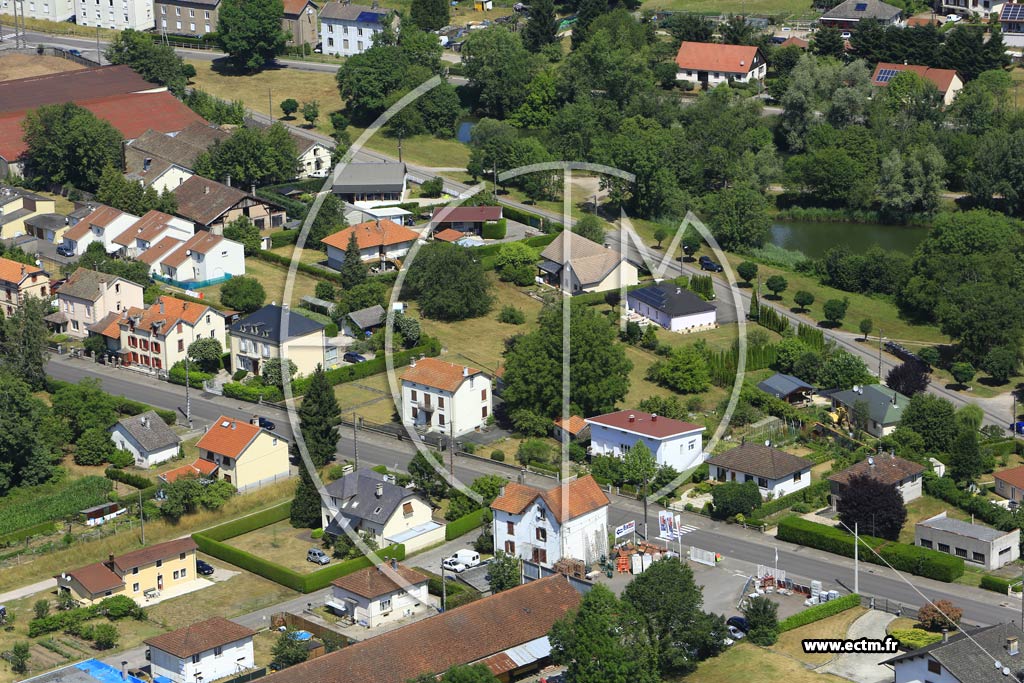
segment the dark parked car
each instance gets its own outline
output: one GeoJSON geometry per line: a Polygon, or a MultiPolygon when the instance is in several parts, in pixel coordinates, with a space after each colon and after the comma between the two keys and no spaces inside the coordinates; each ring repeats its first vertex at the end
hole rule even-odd
{"type": "Polygon", "coordinates": [[[723,267],[707,256],[700,256],[699,261],[701,270],[713,272],[723,272],[723,267]]]}
{"type": "Polygon", "coordinates": [[[727,621],[727,626],[732,626],[745,633],[749,632],[750,626],[746,618],[739,616],[732,616],[727,621]]]}
{"type": "Polygon", "coordinates": [[[68,49],[67,52],[72,55],[78,57],[82,57],[82,54],[80,50],[76,49],[68,49]]]}
{"type": "Polygon", "coordinates": [[[214,574],[214,567],[205,561],[198,558],[196,562],[197,571],[200,575],[207,576],[214,574]]]}
{"type": "Polygon", "coordinates": [[[258,417],[258,426],[263,429],[270,431],[274,431],[276,428],[276,424],[270,420],[264,417],[258,417]]]}
{"type": "Polygon", "coordinates": [[[58,255],[66,257],[70,257],[74,256],[74,252],[71,248],[64,245],[60,245],[55,249],[58,255]]]}
{"type": "Polygon", "coordinates": [[[358,363],[365,362],[367,359],[360,354],[353,352],[348,352],[343,355],[344,362],[353,363],[353,364],[358,363]]]}

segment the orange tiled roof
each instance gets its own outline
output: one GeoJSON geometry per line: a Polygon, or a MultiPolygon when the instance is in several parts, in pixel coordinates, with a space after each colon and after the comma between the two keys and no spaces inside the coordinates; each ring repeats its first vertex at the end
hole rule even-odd
{"type": "Polygon", "coordinates": [[[403,373],[400,379],[407,381],[442,390],[452,392],[456,391],[466,378],[481,373],[478,369],[450,363],[434,358],[425,358],[414,361],[403,373]]]}
{"type": "Polygon", "coordinates": [[[126,573],[135,567],[140,567],[161,560],[166,560],[184,553],[195,551],[197,547],[196,542],[190,536],[149,546],[115,557],[113,561],[114,567],[126,573]]]}
{"type": "Polygon", "coordinates": [[[994,473],[995,479],[1001,480],[1016,488],[1024,489],[1024,466],[1017,467],[994,473]]]}
{"type": "Polygon", "coordinates": [[[210,451],[225,456],[236,458],[240,457],[248,446],[258,435],[262,431],[260,427],[251,424],[243,420],[220,416],[210,427],[196,445],[200,449],[210,451]]]}
{"type": "Polygon", "coordinates": [[[180,320],[193,325],[208,311],[222,317],[223,314],[199,302],[190,302],[168,296],[161,296],[158,300],[146,309],[132,308],[127,311],[127,319],[122,318],[119,324],[129,326],[131,317],[139,317],[139,322],[135,324],[135,329],[152,330],[158,322],[160,329],[163,334],[180,320]]]}
{"type": "Polygon", "coordinates": [[[576,415],[570,415],[566,421],[561,418],[554,419],[554,424],[558,427],[574,435],[579,434],[587,425],[586,421],[581,417],[576,415]]]}
{"type": "Polygon", "coordinates": [[[369,221],[346,228],[321,240],[325,244],[343,250],[347,248],[352,232],[356,233],[356,240],[360,250],[380,246],[389,246],[417,240],[420,236],[415,232],[388,219],[381,219],[377,221],[369,221]]]}
{"type": "Polygon", "coordinates": [[[791,36],[781,43],[779,47],[782,48],[791,46],[795,46],[802,49],[807,49],[809,46],[809,41],[795,36],[791,36]]]}
{"type": "Polygon", "coordinates": [[[449,227],[434,234],[434,238],[446,242],[454,242],[467,236],[462,232],[449,227]]]}
{"type": "Polygon", "coordinates": [[[872,84],[881,87],[887,86],[890,81],[878,82],[879,75],[884,70],[893,70],[898,72],[907,71],[912,71],[922,78],[934,84],[939,91],[944,94],[948,91],[957,75],[956,70],[933,68],[921,65],[913,65],[879,62],[872,77],[872,84]]]}
{"type": "Polygon", "coordinates": [[[754,60],[759,48],[752,46],[732,45],[683,41],[680,46],[675,60],[678,67],[682,69],[705,71],[714,71],[732,73],[748,73],[753,67],[754,60]]]}
{"type": "Polygon", "coordinates": [[[219,468],[214,462],[197,458],[195,462],[167,471],[158,477],[168,483],[171,483],[180,478],[185,477],[192,477],[209,476],[219,468]]]}
{"type": "Polygon", "coordinates": [[[159,260],[163,256],[171,252],[183,243],[182,241],[170,236],[166,236],[151,246],[137,257],[137,260],[151,266],[159,260]]]}
{"type": "Polygon", "coordinates": [[[46,274],[43,270],[37,266],[24,264],[10,259],[0,257],[0,281],[2,281],[18,285],[27,277],[33,274],[46,274]]]}
{"type": "Polygon", "coordinates": [[[610,500],[591,475],[567,482],[546,491],[540,490],[513,482],[506,485],[504,493],[491,504],[491,509],[507,512],[511,514],[521,514],[538,496],[542,498],[560,524],[610,504],[610,500]],[[567,503],[563,504],[567,495],[567,503]]]}
{"type": "Polygon", "coordinates": [[[97,562],[65,573],[78,581],[87,591],[94,595],[123,586],[123,579],[102,562],[97,562]]]}

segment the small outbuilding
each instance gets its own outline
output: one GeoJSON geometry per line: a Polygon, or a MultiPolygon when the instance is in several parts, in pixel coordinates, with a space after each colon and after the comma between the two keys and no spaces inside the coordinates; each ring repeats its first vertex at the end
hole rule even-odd
{"type": "Polygon", "coordinates": [[[984,526],[950,518],[944,511],[915,525],[915,544],[925,548],[932,549],[959,557],[966,562],[981,566],[987,570],[995,570],[1018,559],[1019,555],[1020,529],[1005,532],[984,526]]]}
{"type": "Polygon", "coordinates": [[[792,404],[801,404],[807,401],[814,391],[814,387],[794,376],[781,373],[777,373],[757,384],[757,388],[763,392],[792,404]]]}

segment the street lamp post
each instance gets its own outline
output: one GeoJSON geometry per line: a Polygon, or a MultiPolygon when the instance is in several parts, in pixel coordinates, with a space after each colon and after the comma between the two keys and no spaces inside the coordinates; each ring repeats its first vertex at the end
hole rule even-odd
{"type": "Polygon", "coordinates": [[[882,346],[883,340],[882,331],[883,330],[879,329],[878,364],[878,374],[880,381],[882,377],[882,346]]]}

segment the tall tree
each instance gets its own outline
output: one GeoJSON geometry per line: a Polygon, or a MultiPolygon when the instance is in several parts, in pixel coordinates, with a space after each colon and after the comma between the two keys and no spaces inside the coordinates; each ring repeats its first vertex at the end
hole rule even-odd
{"type": "Polygon", "coordinates": [[[228,239],[241,243],[244,248],[244,252],[245,256],[252,256],[260,252],[262,248],[262,238],[259,228],[246,216],[242,215],[232,221],[223,228],[223,236],[228,239]]]}
{"type": "Polygon", "coordinates": [[[821,27],[814,35],[810,45],[812,52],[819,57],[829,57],[839,60],[845,59],[845,48],[844,41],[839,30],[834,27],[821,27]]]}
{"type": "Polygon", "coordinates": [[[948,400],[926,393],[919,393],[912,397],[901,418],[900,426],[908,428],[919,434],[924,439],[926,451],[934,453],[951,453],[958,429],[955,417],[955,409],[948,400]]]}
{"type": "Polygon", "coordinates": [[[523,46],[520,36],[500,26],[472,31],[462,47],[462,62],[469,85],[477,94],[477,107],[483,115],[504,119],[523,103],[527,94],[527,88],[533,76],[534,60],[523,46]]]}
{"type": "Polygon", "coordinates": [[[488,313],[494,300],[490,292],[492,285],[482,267],[466,250],[453,244],[434,241],[422,248],[410,268],[406,281],[410,292],[417,297],[423,317],[451,321],[477,317],[488,313]]]}
{"type": "Polygon", "coordinates": [[[608,5],[607,0],[579,0],[577,7],[576,21],[573,25],[571,43],[574,50],[584,43],[589,38],[590,28],[591,24],[605,12],[607,11],[608,5]]]}
{"type": "Polygon", "coordinates": [[[120,166],[122,134],[108,122],[99,118],[89,110],[70,102],[63,104],[45,105],[28,112],[22,124],[29,173],[40,185],[67,184],[89,191],[96,190],[102,170],[109,166],[120,166]]]}
{"type": "Polygon", "coordinates": [[[413,0],[410,11],[410,18],[417,27],[425,31],[435,31],[447,26],[450,18],[449,0],[413,0]]]}
{"type": "Polygon", "coordinates": [[[189,69],[182,58],[176,54],[173,47],[155,41],[152,35],[132,29],[127,29],[116,35],[109,45],[104,55],[110,64],[127,64],[147,81],[165,86],[174,94],[179,97],[183,96],[188,82],[189,69]]]}
{"type": "MultiPolygon", "coordinates": [[[[326,251],[327,247],[321,241],[328,236],[349,226],[344,214],[344,204],[338,196],[329,192],[325,197],[319,211],[315,217],[308,233],[306,244],[310,248],[326,251]]],[[[365,268],[362,268],[363,278],[355,278],[360,281],[365,280],[365,268]]]]}
{"type": "Polygon", "coordinates": [[[929,383],[928,367],[921,363],[911,361],[903,363],[892,368],[887,374],[885,382],[888,387],[906,396],[911,397],[926,390],[929,383]]]}
{"type": "Polygon", "coordinates": [[[566,666],[566,680],[580,683],[655,683],[659,681],[657,655],[642,615],[628,603],[620,602],[606,586],[598,584],[584,596],[578,608],[554,624],[548,636],[551,643],[552,659],[555,663],[566,666]]]}
{"type": "Polygon", "coordinates": [[[230,279],[221,287],[220,298],[223,305],[245,314],[251,313],[262,307],[266,298],[265,290],[258,279],[248,276],[238,276],[230,279]]]}
{"type": "Polygon", "coordinates": [[[724,649],[723,640],[726,629],[723,617],[703,612],[702,589],[695,583],[692,570],[677,558],[666,558],[652,564],[650,568],[630,582],[623,593],[622,600],[644,617],[649,640],[656,645],[658,669],[663,678],[673,678],[683,676],[694,671],[698,662],[718,654],[724,649]]]}
{"type": "Polygon", "coordinates": [[[522,41],[525,48],[531,52],[537,52],[544,47],[555,42],[558,25],[555,15],[553,0],[532,0],[529,9],[529,17],[522,33],[522,41]]]}
{"type": "Polygon", "coordinates": [[[289,36],[282,28],[284,9],[282,0],[224,0],[220,8],[216,34],[219,47],[226,52],[235,68],[249,72],[260,71],[284,51],[289,36]]]}
{"type": "Polygon", "coordinates": [[[707,43],[711,41],[715,28],[714,24],[702,14],[677,12],[668,16],[663,23],[662,26],[669,31],[675,40],[679,41],[707,43]]]}
{"type": "Polygon", "coordinates": [[[341,266],[340,273],[342,285],[345,289],[350,289],[367,281],[368,273],[367,265],[362,260],[361,253],[359,248],[355,230],[353,229],[350,234],[350,238],[345,251],[345,255],[341,266]]]}
{"type": "Polygon", "coordinates": [[[309,654],[308,642],[299,639],[296,631],[283,631],[278,636],[272,648],[272,654],[276,663],[283,669],[306,661],[309,654]]]}
{"type": "Polygon", "coordinates": [[[900,491],[894,486],[867,474],[852,476],[844,488],[839,513],[839,519],[851,532],[857,523],[860,533],[896,541],[907,517],[907,513],[900,491]]]}
{"type": "Polygon", "coordinates": [[[301,433],[312,462],[318,468],[324,467],[334,459],[339,436],[340,412],[336,397],[322,366],[318,365],[310,377],[310,381],[298,411],[301,433]]]}
{"type": "Polygon", "coordinates": [[[977,436],[975,431],[961,428],[954,442],[952,451],[949,456],[950,475],[955,481],[965,483],[973,483],[986,469],[980,450],[977,436]]]}
{"type": "Polygon", "coordinates": [[[48,342],[49,334],[44,318],[49,312],[49,305],[44,300],[34,296],[27,296],[9,318],[3,321],[3,331],[0,337],[0,365],[21,379],[34,391],[45,390],[46,382],[45,366],[49,358],[48,342]]]}
{"type": "Polygon", "coordinates": [[[195,163],[195,171],[204,176],[224,181],[229,178],[232,184],[244,187],[254,184],[280,183],[294,178],[297,170],[297,146],[282,123],[276,122],[265,130],[253,127],[239,127],[224,141],[217,140],[210,149],[200,154],[195,163]]]}
{"type": "Polygon", "coordinates": [[[755,188],[744,185],[737,187],[732,187],[721,190],[705,198],[704,207],[716,238],[724,249],[733,250],[749,247],[761,247],[767,239],[771,224],[766,201],[762,193],[755,188]]]}
{"type": "Polygon", "coordinates": [[[295,493],[290,506],[290,522],[294,528],[318,528],[322,525],[321,512],[321,499],[311,475],[304,466],[299,466],[299,480],[296,486],[295,493]]]}
{"type": "Polygon", "coordinates": [[[493,594],[521,585],[521,578],[520,560],[517,556],[506,553],[499,549],[495,552],[495,556],[489,567],[489,577],[488,582],[493,594]]]}
{"type": "Polygon", "coordinates": [[[778,609],[778,604],[766,596],[755,596],[749,600],[743,611],[744,616],[747,620],[750,627],[748,636],[753,643],[763,646],[769,646],[775,643],[777,639],[778,623],[777,615],[778,609]]]}
{"type": "Polygon", "coordinates": [[[7,369],[4,364],[0,364],[0,413],[5,417],[0,422],[0,495],[4,495],[11,487],[22,484],[31,485],[44,483],[54,475],[54,466],[60,461],[61,453],[59,449],[64,439],[70,436],[67,427],[53,416],[49,408],[40,400],[32,395],[32,390],[25,382],[7,369]]]}

